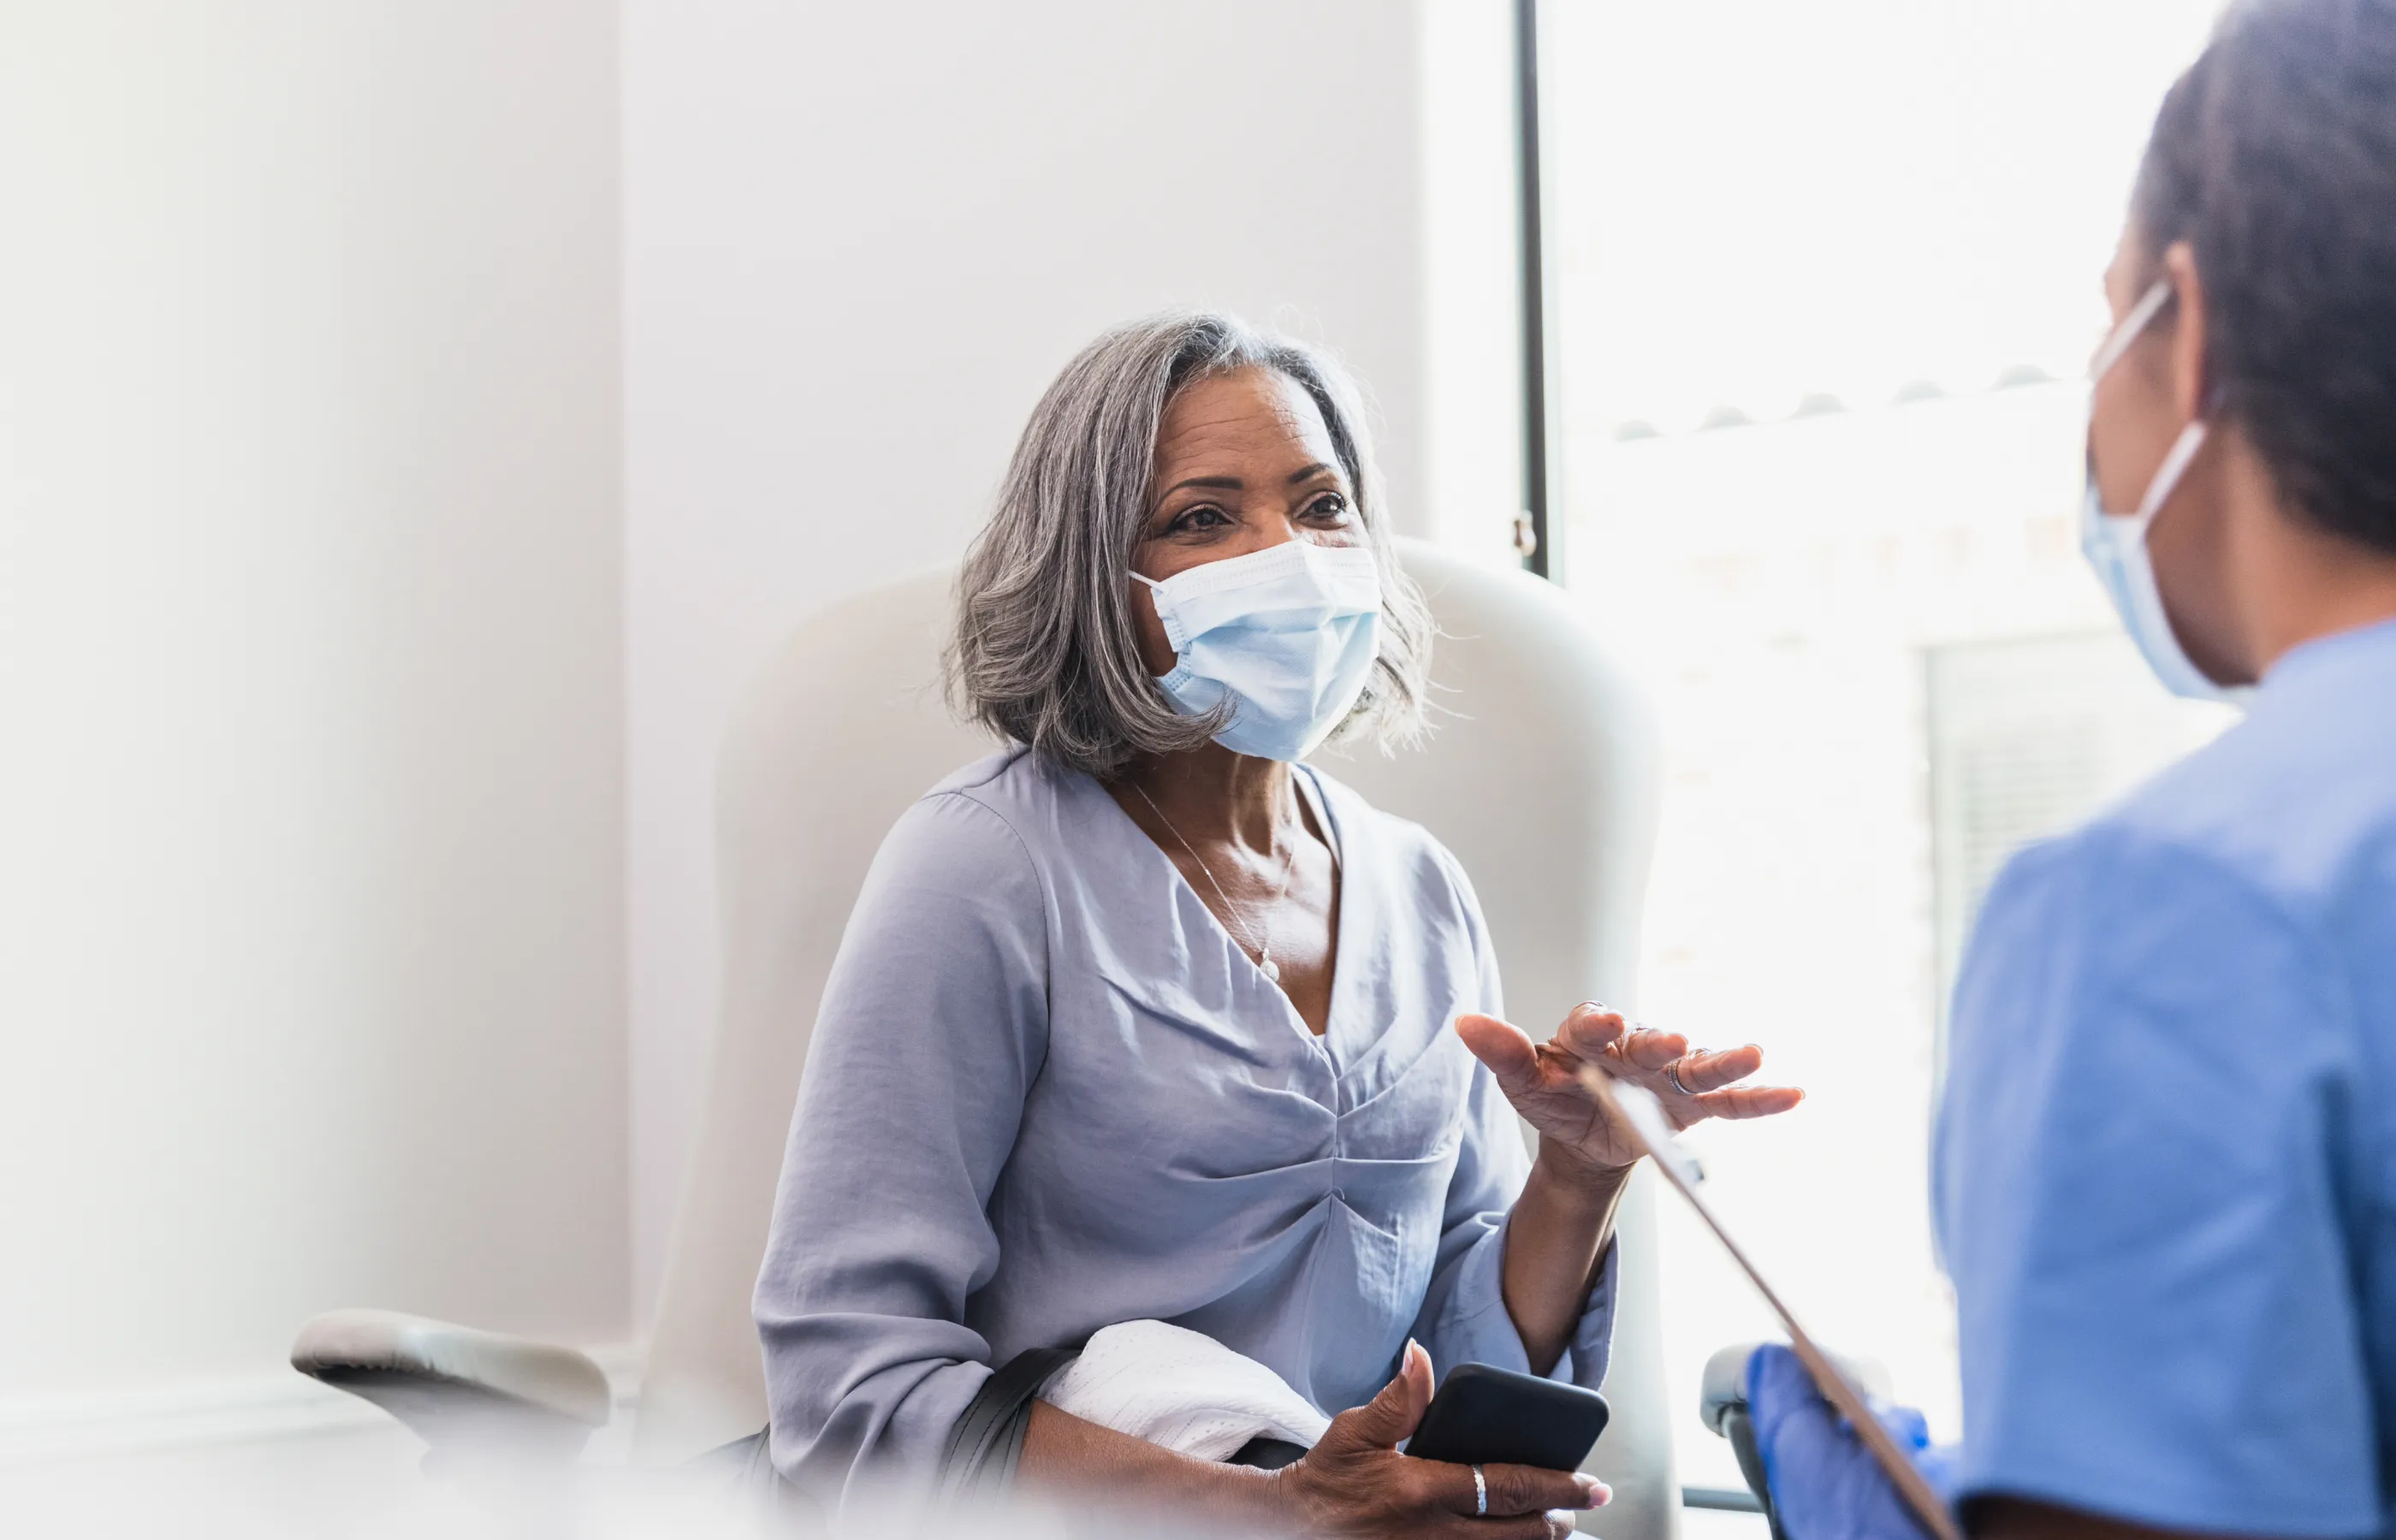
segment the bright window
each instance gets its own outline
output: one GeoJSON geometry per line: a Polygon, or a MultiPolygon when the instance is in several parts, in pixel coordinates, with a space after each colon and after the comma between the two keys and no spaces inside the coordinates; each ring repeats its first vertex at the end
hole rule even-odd
{"type": "MultiPolygon", "coordinates": [[[[1551,5],[1543,63],[1560,429],[1559,567],[1657,694],[1666,734],[1667,791],[1645,936],[1641,1016],[1712,1045],[1765,1042],[1771,1078],[1805,1084],[1812,1101],[1774,1126],[1708,1126],[1695,1136],[1714,1201],[1821,1336],[1884,1361],[1943,1437],[1957,1432],[1950,1305],[1933,1256],[1927,1205],[1928,1129],[1945,997],[1961,938],[1988,878],[2021,842],[2063,828],[2219,727],[2215,713],[2166,698],[2124,641],[2076,551],[2086,357],[2107,319],[2099,286],[2153,111],[2210,23],[2209,0],[1717,0],[1701,6],[1568,0],[1551,5]]],[[[1672,1410],[1684,1482],[1738,1485],[1726,1446],[1696,1425],[1697,1374],[1713,1347],[1774,1327],[1695,1222],[1667,1200],[1663,1247],[1672,1410]]]]}

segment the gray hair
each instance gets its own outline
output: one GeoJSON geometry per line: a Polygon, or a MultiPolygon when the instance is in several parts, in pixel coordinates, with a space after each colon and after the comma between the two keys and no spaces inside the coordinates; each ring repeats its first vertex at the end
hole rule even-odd
{"type": "Polygon", "coordinates": [[[1180,715],[1153,682],[1139,655],[1127,574],[1147,523],[1159,423],[1176,392],[1196,378],[1255,365],[1277,371],[1304,389],[1322,412],[1379,570],[1383,604],[1378,656],[1358,701],[1333,738],[1372,737],[1386,750],[1419,737],[1425,723],[1432,623],[1421,593],[1398,564],[1359,390],[1344,369],[1324,352],[1216,312],[1165,312],[1108,331],[1071,361],[1038,403],[1016,448],[991,519],[970,550],[957,583],[957,627],[943,661],[952,700],[961,712],[1063,766],[1106,780],[1141,755],[1185,751],[1206,742],[1225,725],[1226,707],[1202,718],[1180,715]]]}

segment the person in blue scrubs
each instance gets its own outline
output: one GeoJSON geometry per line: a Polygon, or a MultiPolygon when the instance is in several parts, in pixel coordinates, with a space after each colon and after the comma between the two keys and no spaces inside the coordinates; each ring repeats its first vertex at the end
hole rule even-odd
{"type": "MultiPolygon", "coordinates": [[[[1963,1441],[1923,1456],[1975,1539],[2169,1532],[2307,1537],[2396,1533],[2396,58],[2392,0],[2267,0],[2234,7],[2162,107],[2107,287],[2118,325],[2096,360],[2089,437],[2088,554],[2157,673],[2180,694],[2240,697],[2245,720],[2083,830],[2020,853],[1989,894],[1958,987],[1934,1179],[1938,1232],[1959,1306],[1963,1441]]],[[[1790,1540],[1911,1536],[1916,1525],[1785,1349],[1764,1348],[1749,1366],[1750,1399],[1777,1513],[1790,1540]]]]}

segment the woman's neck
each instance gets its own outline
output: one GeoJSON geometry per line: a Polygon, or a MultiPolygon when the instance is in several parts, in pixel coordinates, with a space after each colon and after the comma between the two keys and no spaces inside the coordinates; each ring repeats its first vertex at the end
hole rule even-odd
{"type": "Polygon", "coordinates": [[[1268,856],[1275,850],[1282,821],[1292,802],[1290,763],[1239,754],[1212,742],[1187,752],[1149,757],[1127,769],[1120,778],[1143,792],[1183,838],[1194,843],[1235,844],[1268,856]]]}

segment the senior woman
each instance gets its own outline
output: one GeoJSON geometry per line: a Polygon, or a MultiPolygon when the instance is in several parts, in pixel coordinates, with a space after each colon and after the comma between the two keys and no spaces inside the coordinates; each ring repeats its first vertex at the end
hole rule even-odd
{"type": "Polygon", "coordinates": [[[1588,1477],[1493,1467],[1474,1472],[1399,1454],[1442,1371],[1472,1361],[1597,1386],[1605,1369],[1616,1272],[1610,1226],[1635,1148],[1580,1090],[1574,1073],[1592,1061],[1657,1093],[1679,1122],[1782,1111],[1798,1093],[1747,1085],[1760,1051],[1707,1053],[1583,1005],[1542,1045],[1504,1022],[1492,942],[1464,871],[1434,840],[1299,761],[1335,736],[1402,743],[1422,730],[1432,626],[1395,558],[1355,389],[1326,357],[1215,314],[1172,314],[1116,329],[1075,358],[1038,404],[963,577],[949,671],[961,704],[1012,745],[956,773],[908,810],[876,856],[825,989],[757,1293],[777,1467],[798,1485],[841,1489],[875,1471],[926,1476],[995,1365],[1132,1320],[1173,1322],[1266,1365],[1335,1420],[1312,1451],[1279,1471],[1193,1460],[1038,1403],[1022,1436],[1019,1479],[1209,1521],[1313,1533],[1549,1533],[1548,1512],[1604,1500],[1588,1477]],[[1511,1111],[1538,1130],[1537,1156],[1526,1157],[1511,1111]]]}

